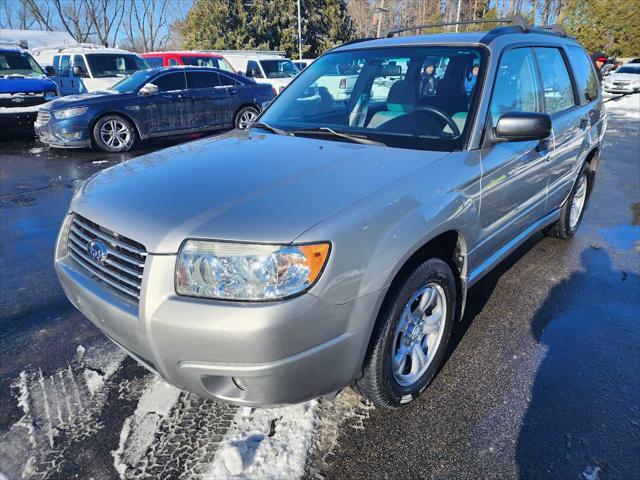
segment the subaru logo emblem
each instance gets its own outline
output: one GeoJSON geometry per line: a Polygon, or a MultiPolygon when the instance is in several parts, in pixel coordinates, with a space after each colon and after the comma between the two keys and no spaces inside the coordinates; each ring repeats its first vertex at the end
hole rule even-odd
{"type": "Polygon", "coordinates": [[[87,252],[90,258],[96,263],[102,264],[106,260],[108,253],[107,247],[103,243],[94,240],[90,242],[87,246],[87,252]]]}

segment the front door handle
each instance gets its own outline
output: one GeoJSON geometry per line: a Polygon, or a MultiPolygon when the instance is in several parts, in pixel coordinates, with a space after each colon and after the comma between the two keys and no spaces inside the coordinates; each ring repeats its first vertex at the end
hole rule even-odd
{"type": "Polygon", "coordinates": [[[230,89],[229,91],[228,89],[228,94],[231,95],[236,95],[240,92],[238,90],[234,89],[230,89]]]}
{"type": "Polygon", "coordinates": [[[589,121],[587,118],[583,117],[584,118],[581,118],[579,126],[580,130],[582,130],[586,129],[589,123],[589,121]]]}

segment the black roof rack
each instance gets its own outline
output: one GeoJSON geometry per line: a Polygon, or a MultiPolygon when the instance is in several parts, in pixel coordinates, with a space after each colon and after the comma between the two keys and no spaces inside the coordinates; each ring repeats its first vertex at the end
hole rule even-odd
{"type": "Polygon", "coordinates": [[[390,38],[397,34],[408,31],[419,30],[426,28],[433,28],[445,26],[478,24],[497,23],[507,23],[520,28],[525,33],[529,31],[530,27],[526,19],[520,15],[516,15],[511,17],[494,19],[467,20],[463,21],[427,24],[410,27],[389,30],[385,33],[385,37],[390,38]]]}

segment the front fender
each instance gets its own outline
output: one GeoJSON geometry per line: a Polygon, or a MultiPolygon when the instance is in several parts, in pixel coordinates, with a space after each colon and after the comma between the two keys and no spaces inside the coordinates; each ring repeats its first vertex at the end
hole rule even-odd
{"type": "Polygon", "coordinates": [[[299,237],[296,242],[310,242],[329,239],[333,244],[331,257],[321,278],[310,292],[334,303],[345,303],[354,299],[388,287],[405,263],[430,240],[447,231],[456,231],[468,250],[472,250],[477,237],[480,183],[480,161],[472,152],[462,152],[449,155],[382,189],[320,223],[299,237]]]}

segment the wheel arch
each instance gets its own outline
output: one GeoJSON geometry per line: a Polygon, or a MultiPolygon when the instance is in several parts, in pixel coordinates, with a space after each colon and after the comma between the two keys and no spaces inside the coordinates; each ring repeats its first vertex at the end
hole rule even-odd
{"type": "Polygon", "coordinates": [[[117,115],[122,117],[128,121],[134,126],[135,132],[139,140],[143,140],[146,139],[146,135],[143,136],[143,131],[138,122],[134,118],[127,114],[117,110],[108,110],[99,113],[92,119],[89,125],[89,131],[91,139],[92,144],[94,143],[93,134],[93,130],[97,122],[102,118],[108,115],[117,115]]]}
{"type": "Polygon", "coordinates": [[[589,179],[588,185],[587,198],[590,196],[594,188],[596,172],[599,165],[600,155],[600,149],[596,146],[590,150],[587,154],[583,163],[587,163],[588,167],[588,171],[589,179]]]}
{"type": "Polygon", "coordinates": [[[233,123],[235,127],[235,124],[236,116],[241,109],[247,107],[251,107],[256,109],[259,115],[261,111],[261,108],[255,103],[250,101],[246,101],[241,104],[234,110],[233,117],[233,123]]]}

